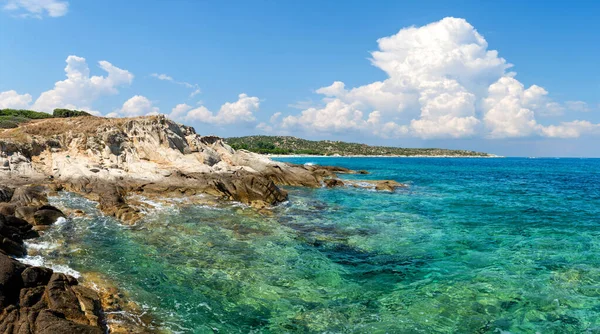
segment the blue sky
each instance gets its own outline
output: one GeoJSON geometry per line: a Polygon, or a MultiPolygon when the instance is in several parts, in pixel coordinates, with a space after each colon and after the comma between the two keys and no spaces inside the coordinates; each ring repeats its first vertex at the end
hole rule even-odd
{"type": "Polygon", "coordinates": [[[257,134],[285,134],[314,139],[336,139],[397,146],[475,149],[505,155],[532,156],[600,156],[597,143],[600,132],[600,19],[600,5],[593,2],[506,1],[502,2],[438,1],[400,2],[245,1],[211,2],[189,1],[120,1],[0,0],[0,107],[31,108],[47,112],[57,107],[73,107],[115,117],[163,113],[182,123],[193,125],[199,133],[226,136],[257,134]]]}

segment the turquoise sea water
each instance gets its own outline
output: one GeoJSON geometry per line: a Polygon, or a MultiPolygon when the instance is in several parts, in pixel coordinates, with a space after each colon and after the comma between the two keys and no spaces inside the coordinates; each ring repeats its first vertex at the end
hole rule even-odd
{"type": "Polygon", "coordinates": [[[31,245],[38,248],[46,264],[67,266],[82,273],[102,272],[154,316],[151,328],[184,333],[592,333],[600,333],[600,159],[580,159],[293,158],[280,160],[302,163],[307,162],[368,170],[373,174],[341,176],[356,179],[392,179],[410,184],[408,188],[389,193],[350,188],[326,189],[289,188],[290,201],[276,208],[272,216],[261,215],[244,207],[227,204],[217,207],[189,206],[167,206],[151,211],[146,220],[131,228],[98,214],[91,202],[67,193],[52,201],[64,207],[83,209],[89,216],[61,223],[31,245]]]}

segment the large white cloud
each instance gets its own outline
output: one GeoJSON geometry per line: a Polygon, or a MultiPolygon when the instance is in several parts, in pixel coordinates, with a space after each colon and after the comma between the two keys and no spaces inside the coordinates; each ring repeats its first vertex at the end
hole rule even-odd
{"type": "Polygon", "coordinates": [[[32,100],[32,96],[29,94],[19,94],[14,90],[8,90],[10,91],[0,92],[0,109],[6,108],[19,109],[23,109],[27,108],[30,104],[32,100]]]}
{"type": "Polygon", "coordinates": [[[260,100],[256,97],[252,97],[245,94],[239,94],[237,102],[228,102],[222,105],[217,113],[212,112],[204,106],[194,108],[186,104],[179,104],[174,108],[169,116],[174,119],[191,122],[192,121],[221,125],[225,125],[239,123],[250,123],[256,120],[254,112],[258,111],[260,104],[260,100]]]}
{"type": "Polygon", "coordinates": [[[516,73],[508,71],[512,66],[494,50],[488,50],[487,41],[473,26],[463,19],[450,17],[424,26],[403,28],[397,34],[377,40],[379,50],[372,53],[371,63],[389,75],[386,80],[348,89],[343,82],[335,81],[332,85],[315,90],[323,96],[323,106],[309,108],[296,115],[287,116],[277,125],[285,129],[302,128],[306,130],[325,132],[355,130],[370,132],[383,137],[414,136],[424,138],[456,138],[482,136],[497,138],[531,136],[555,136],[560,133],[574,135],[576,127],[580,135],[592,128],[569,123],[547,128],[536,122],[536,116],[544,117],[560,115],[566,109],[585,111],[588,107],[582,102],[568,102],[565,107],[549,98],[546,90],[536,85],[527,88],[515,78],[516,73]]]}
{"type": "Polygon", "coordinates": [[[68,1],[50,0],[8,0],[3,9],[10,11],[15,11],[20,13],[19,16],[24,17],[30,17],[41,18],[45,15],[52,17],[58,17],[66,15],[68,11],[68,1]]]}
{"type": "Polygon", "coordinates": [[[117,87],[131,84],[134,77],[129,71],[118,68],[107,61],[99,61],[100,68],[107,72],[106,76],[90,76],[90,71],[85,59],[81,57],[71,55],[66,58],[67,65],[65,68],[67,79],[56,82],[53,89],[43,92],[33,105],[32,108],[40,111],[50,112],[55,108],[71,108],[76,109],[91,110],[92,103],[102,96],[110,95],[118,93],[117,87]]]}
{"type": "Polygon", "coordinates": [[[501,78],[495,83],[490,86],[488,90],[488,97],[483,100],[483,107],[485,111],[484,120],[486,126],[489,131],[489,136],[495,138],[529,136],[535,133],[539,127],[535,119],[534,111],[531,108],[548,93],[540,87],[535,85],[525,90],[524,85],[512,77],[505,76],[501,78]]]}

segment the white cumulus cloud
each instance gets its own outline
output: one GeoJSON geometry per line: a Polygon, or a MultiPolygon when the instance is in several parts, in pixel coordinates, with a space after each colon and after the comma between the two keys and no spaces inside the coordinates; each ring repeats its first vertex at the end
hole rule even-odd
{"type": "Polygon", "coordinates": [[[335,81],[329,86],[317,89],[316,93],[323,95],[323,107],[306,108],[300,114],[284,117],[279,126],[286,128],[302,128],[309,131],[336,132],[356,130],[384,137],[413,136],[423,138],[459,138],[481,136],[496,138],[535,136],[556,136],[561,131],[572,135],[576,127],[581,134],[593,128],[566,123],[548,129],[536,122],[536,116],[558,116],[566,109],[584,111],[588,109],[584,102],[567,102],[565,106],[550,99],[547,91],[538,85],[526,87],[515,78],[516,73],[508,71],[512,66],[494,50],[490,50],[484,37],[464,19],[448,17],[424,26],[404,28],[394,35],[377,40],[379,49],[372,53],[371,63],[389,75],[387,79],[348,89],[342,81],[335,81]]]}
{"type": "Polygon", "coordinates": [[[28,17],[41,18],[45,15],[52,17],[59,17],[67,14],[69,4],[67,1],[51,0],[9,0],[3,7],[4,10],[18,12],[20,17],[28,17]]]}
{"type": "Polygon", "coordinates": [[[50,112],[55,108],[64,108],[90,110],[92,103],[102,96],[117,94],[119,86],[130,85],[134,77],[129,71],[118,68],[107,61],[101,61],[98,63],[100,68],[107,72],[106,76],[90,76],[90,71],[85,58],[71,55],[66,58],[67,65],[65,68],[67,79],[56,82],[53,89],[43,92],[31,107],[35,110],[50,112]]]}
{"type": "Polygon", "coordinates": [[[220,125],[225,125],[239,123],[250,123],[256,120],[254,112],[258,111],[260,104],[260,100],[256,97],[252,97],[245,94],[239,94],[237,102],[228,102],[222,105],[218,112],[214,113],[204,106],[194,108],[186,104],[179,104],[174,108],[169,116],[174,119],[186,121],[196,121],[220,125]]]}
{"type": "Polygon", "coordinates": [[[126,101],[116,115],[122,115],[126,117],[140,116],[145,115],[159,115],[159,108],[154,106],[153,105],[152,101],[145,97],[140,95],[136,95],[126,101]]]}
{"type": "Polygon", "coordinates": [[[14,90],[8,90],[10,91],[0,92],[0,109],[8,108],[17,109],[23,109],[28,108],[32,100],[32,96],[29,94],[19,94],[14,90]]]}

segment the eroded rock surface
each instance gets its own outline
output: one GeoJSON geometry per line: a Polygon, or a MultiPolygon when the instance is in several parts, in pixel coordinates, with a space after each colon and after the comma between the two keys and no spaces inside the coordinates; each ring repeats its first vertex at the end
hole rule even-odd
{"type": "Polygon", "coordinates": [[[54,333],[81,333],[100,334],[106,332],[102,320],[102,313],[100,300],[96,292],[88,288],[80,286],[75,278],[61,273],[55,273],[50,269],[25,265],[12,258],[0,250],[0,333],[13,334],[54,333]]]}

